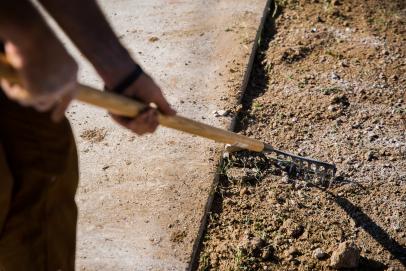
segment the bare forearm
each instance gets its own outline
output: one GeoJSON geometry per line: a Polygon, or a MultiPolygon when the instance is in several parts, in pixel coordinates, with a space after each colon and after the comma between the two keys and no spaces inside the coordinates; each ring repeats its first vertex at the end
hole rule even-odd
{"type": "Polygon", "coordinates": [[[41,16],[32,4],[27,0],[16,0],[12,1],[3,1],[0,5],[0,40],[13,42],[22,51],[30,50],[40,41],[42,42],[47,39],[55,37],[41,16]]]}
{"type": "Polygon", "coordinates": [[[11,65],[16,69],[23,85],[14,87],[2,81],[2,88],[8,97],[19,102],[24,105],[31,105],[38,109],[43,107],[39,104],[47,104],[46,100],[51,96],[59,98],[61,93],[70,86],[76,84],[77,65],[51,30],[36,8],[32,4],[29,0],[14,0],[0,2],[0,40],[6,43],[6,56],[11,65]]]}
{"type": "Polygon", "coordinates": [[[105,82],[108,87],[113,87],[131,72],[135,64],[128,52],[121,44],[106,19],[96,2],[93,0],[40,0],[41,3],[59,24],[79,49],[94,66],[105,82]]]}

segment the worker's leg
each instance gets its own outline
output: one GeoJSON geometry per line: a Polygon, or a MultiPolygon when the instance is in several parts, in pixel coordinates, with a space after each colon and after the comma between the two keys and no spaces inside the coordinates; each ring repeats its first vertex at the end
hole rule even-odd
{"type": "Polygon", "coordinates": [[[30,108],[24,108],[6,99],[0,89],[0,270],[70,270],[74,268],[77,210],[74,200],[78,179],[77,158],[75,146],[71,130],[67,120],[57,124],[51,122],[48,114],[39,113],[30,108]]]}

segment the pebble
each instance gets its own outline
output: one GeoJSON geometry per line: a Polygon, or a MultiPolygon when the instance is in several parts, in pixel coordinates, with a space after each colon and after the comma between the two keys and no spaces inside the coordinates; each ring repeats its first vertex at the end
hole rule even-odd
{"type": "Polygon", "coordinates": [[[337,111],[338,107],[335,105],[329,105],[327,109],[328,111],[332,112],[337,111]]]}
{"type": "Polygon", "coordinates": [[[371,132],[369,133],[368,134],[368,138],[370,142],[372,142],[379,138],[380,137],[376,134],[372,132],[371,132]]]}
{"type": "Polygon", "coordinates": [[[370,151],[368,151],[365,155],[365,157],[364,155],[365,160],[369,161],[376,160],[377,158],[374,152],[370,151]]]}
{"type": "Polygon", "coordinates": [[[300,253],[298,249],[295,247],[293,246],[289,248],[286,252],[286,256],[292,255],[293,256],[299,255],[300,253]]]}
{"type": "Polygon", "coordinates": [[[265,244],[264,240],[260,239],[262,238],[255,237],[251,239],[249,243],[251,249],[254,250],[261,249],[265,244]]]}
{"type": "Polygon", "coordinates": [[[286,175],[282,177],[282,182],[285,183],[289,183],[290,181],[289,182],[289,177],[286,175]]]}
{"type": "Polygon", "coordinates": [[[327,257],[327,253],[326,253],[320,248],[318,248],[313,251],[313,256],[315,259],[322,260],[326,258],[327,257]]]}
{"type": "Polygon", "coordinates": [[[391,76],[391,79],[395,81],[396,81],[400,78],[395,74],[391,76]]]}
{"type": "Polygon", "coordinates": [[[292,258],[290,261],[295,265],[300,265],[301,262],[299,262],[301,261],[295,258],[292,258]]]}
{"type": "Polygon", "coordinates": [[[287,219],[283,224],[282,227],[286,229],[287,235],[292,236],[290,237],[296,238],[300,237],[303,233],[304,232],[304,228],[302,225],[295,222],[291,219],[287,219]]]}
{"type": "Polygon", "coordinates": [[[216,117],[220,117],[229,116],[227,115],[231,112],[228,110],[219,110],[217,111],[213,111],[213,115],[216,117]]]}
{"type": "Polygon", "coordinates": [[[345,61],[343,61],[340,63],[342,67],[349,67],[349,63],[348,62],[344,60],[345,61]]]}
{"type": "Polygon", "coordinates": [[[273,248],[271,247],[266,247],[263,251],[261,257],[263,260],[267,260],[272,256],[273,252],[273,248]]]}
{"type": "Polygon", "coordinates": [[[243,187],[240,191],[240,196],[247,195],[249,194],[249,191],[247,187],[243,187]]]}
{"type": "Polygon", "coordinates": [[[331,78],[334,80],[340,80],[341,77],[336,73],[334,72],[331,73],[331,78]]]}

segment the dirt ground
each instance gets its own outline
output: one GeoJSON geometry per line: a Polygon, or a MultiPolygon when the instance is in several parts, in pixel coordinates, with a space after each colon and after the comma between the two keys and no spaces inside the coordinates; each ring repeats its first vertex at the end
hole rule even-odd
{"type": "Polygon", "coordinates": [[[247,153],[238,153],[225,160],[219,170],[220,179],[201,250],[198,270],[331,270],[331,257],[343,241],[353,241],[359,249],[361,257],[356,270],[406,270],[406,105],[405,101],[406,69],[406,2],[401,0],[381,1],[375,0],[333,1],[303,0],[280,0],[278,18],[269,19],[262,37],[251,81],[239,108],[237,131],[262,140],[282,149],[337,164],[338,171],[329,188],[314,182],[291,178],[281,169],[275,166],[269,157],[247,153]]]}

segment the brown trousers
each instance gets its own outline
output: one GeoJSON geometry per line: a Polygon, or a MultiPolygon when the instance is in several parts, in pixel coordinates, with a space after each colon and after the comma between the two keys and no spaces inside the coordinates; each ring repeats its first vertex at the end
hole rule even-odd
{"type": "Polygon", "coordinates": [[[30,108],[24,108],[8,100],[0,89],[0,270],[14,271],[27,270],[74,270],[77,212],[76,205],[74,199],[78,183],[78,170],[76,148],[69,123],[66,119],[60,123],[53,123],[47,113],[40,113],[30,108]]]}

